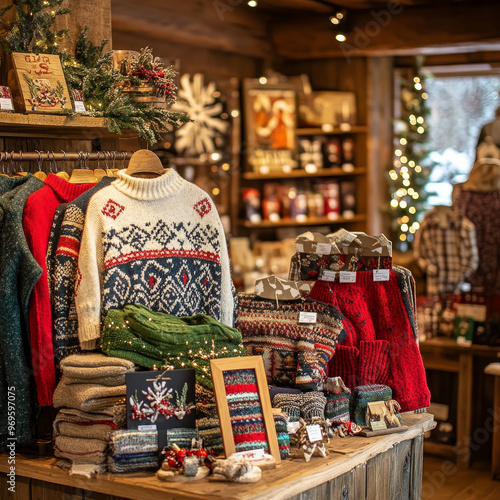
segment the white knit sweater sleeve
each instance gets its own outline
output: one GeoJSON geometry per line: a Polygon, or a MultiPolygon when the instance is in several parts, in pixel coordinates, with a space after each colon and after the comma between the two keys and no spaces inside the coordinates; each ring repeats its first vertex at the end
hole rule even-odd
{"type": "Polygon", "coordinates": [[[98,199],[93,198],[88,207],[79,255],[76,287],[75,288],[75,302],[78,318],[78,335],[81,348],[87,350],[96,348],[100,337],[101,323],[101,304],[102,276],[104,265],[102,238],[102,225],[103,221],[98,199]]]}
{"type": "Polygon", "coordinates": [[[221,270],[222,274],[221,281],[221,322],[233,328],[235,322],[236,292],[232,281],[230,264],[226,240],[223,226],[219,218],[218,222],[220,234],[221,246],[221,270]]]}

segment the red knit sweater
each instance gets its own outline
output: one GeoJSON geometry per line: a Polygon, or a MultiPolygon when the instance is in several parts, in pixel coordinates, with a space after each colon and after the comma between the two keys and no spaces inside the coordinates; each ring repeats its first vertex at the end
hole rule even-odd
{"type": "Polygon", "coordinates": [[[52,333],[52,318],[47,275],[46,256],[53,218],[57,208],[60,204],[70,202],[94,185],[92,184],[73,184],[51,173],[45,180],[45,186],[28,197],[23,214],[23,227],[27,242],[31,252],[42,269],[42,275],[36,283],[31,294],[29,304],[29,325],[32,361],[38,396],[39,406],[50,406],[52,402],[52,396],[56,386],[52,333]]]}

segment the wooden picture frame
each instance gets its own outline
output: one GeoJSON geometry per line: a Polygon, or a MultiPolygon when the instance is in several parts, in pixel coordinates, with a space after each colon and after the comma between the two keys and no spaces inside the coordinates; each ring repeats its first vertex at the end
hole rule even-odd
{"type": "Polygon", "coordinates": [[[226,457],[238,451],[235,443],[230,408],[231,403],[228,399],[226,390],[225,373],[227,381],[227,375],[233,376],[238,372],[245,374],[249,372],[254,374],[262,418],[266,436],[266,441],[269,449],[268,452],[275,460],[277,464],[281,462],[279,449],[266,376],[263,361],[261,356],[249,356],[245,357],[214,359],[210,361],[214,390],[219,418],[224,450],[226,457]]]}
{"type": "Polygon", "coordinates": [[[296,128],[297,120],[296,93],[294,84],[261,84],[258,79],[245,79],[243,83],[245,116],[245,157],[247,169],[264,174],[270,172],[287,172],[298,167],[297,154],[296,128]]]}

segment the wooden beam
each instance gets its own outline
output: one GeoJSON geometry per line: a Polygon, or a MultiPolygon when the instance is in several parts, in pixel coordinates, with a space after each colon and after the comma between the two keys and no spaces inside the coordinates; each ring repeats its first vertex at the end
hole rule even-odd
{"type": "Polygon", "coordinates": [[[238,5],[234,2],[220,1],[216,0],[208,2],[199,0],[184,2],[168,0],[163,2],[151,1],[127,0],[123,1],[112,0],[112,26],[114,32],[122,32],[147,37],[153,44],[155,40],[174,42],[189,46],[263,58],[270,57],[271,51],[270,37],[267,28],[266,17],[249,9],[244,2],[238,5]]]}
{"type": "Polygon", "coordinates": [[[276,52],[281,56],[291,59],[327,58],[342,56],[349,60],[354,57],[369,55],[390,55],[414,53],[418,50],[424,53],[460,52],[478,50],[500,50],[500,26],[497,21],[500,15],[500,4],[482,5],[460,5],[448,6],[436,5],[424,7],[405,7],[398,2],[388,2],[384,8],[350,12],[351,22],[351,30],[345,43],[339,43],[334,38],[334,32],[327,16],[315,14],[288,17],[286,21],[274,25],[273,36],[276,52]]]}

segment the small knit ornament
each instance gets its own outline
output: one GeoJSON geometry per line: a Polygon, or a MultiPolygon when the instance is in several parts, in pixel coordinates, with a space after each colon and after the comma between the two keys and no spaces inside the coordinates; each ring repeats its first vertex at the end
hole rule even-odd
{"type": "Polygon", "coordinates": [[[275,408],[279,408],[285,413],[289,416],[290,422],[295,422],[299,421],[300,415],[300,409],[302,405],[303,401],[303,394],[283,394],[285,393],[275,395],[272,401],[272,406],[275,408]]]}
{"type": "Polygon", "coordinates": [[[115,431],[111,434],[110,445],[110,449],[113,451],[114,455],[119,455],[139,453],[149,453],[158,451],[158,433],[156,430],[148,431],[140,431],[133,429],[124,429],[115,431]]]}
{"type": "Polygon", "coordinates": [[[193,439],[199,440],[198,430],[189,428],[174,428],[167,430],[167,446],[171,447],[175,444],[180,448],[191,449],[193,439]]]}
{"type": "Polygon", "coordinates": [[[368,402],[385,401],[392,399],[392,391],[390,387],[384,385],[374,384],[373,385],[357,386],[353,392],[350,405],[351,420],[360,425],[367,425],[366,416],[368,409],[368,402]]]}
{"type": "Polygon", "coordinates": [[[224,371],[223,373],[227,402],[230,416],[234,442],[236,452],[260,449],[269,450],[264,422],[256,378],[254,370],[249,369],[247,370],[232,370],[224,371]]]}
{"type": "Polygon", "coordinates": [[[220,422],[218,418],[205,418],[197,420],[199,436],[203,443],[203,447],[208,451],[210,451],[218,455],[223,452],[223,443],[220,428],[220,422]]]}
{"type": "Polygon", "coordinates": [[[325,418],[332,421],[350,421],[350,402],[351,394],[347,392],[337,393],[339,394],[330,393],[325,396],[327,401],[325,409],[325,418]]]}
{"type": "Polygon", "coordinates": [[[273,414],[280,454],[281,460],[286,460],[290,455],[290,439],[287,428],[289,418],[284,414],[273,414]]]}
{"type": "Polygon", "coordinates": [[[303,401],[300,410],[301,417],[305,419],[318,418],[325,419],[325,407],[327,401],[323,393],[319,392],[309,392],[304,394],[303,395],[303,401]]]}

